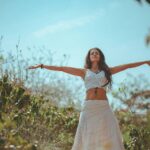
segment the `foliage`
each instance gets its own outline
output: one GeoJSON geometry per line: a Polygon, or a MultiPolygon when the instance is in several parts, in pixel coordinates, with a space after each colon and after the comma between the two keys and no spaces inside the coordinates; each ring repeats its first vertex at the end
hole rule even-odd
{"type": "MultiPolygon", "coordinates": [[[[47,149],[56,150],[70,150],[73,143],[74,137],[76,130],[79,116],[79,112],[72,107],[60,108],[52,104],[51,100],[45,99],[41,96],[35,96],[30,93],[23,85],[19,86],[14,84],[9,81],[9,76],[5,75],[0,81],[0,149],[9,150],[7,149],[30,150],[42,150],[40,149],[49,150],[47,149]]],[[[129,110],[125,109],[126,110],[116,110],[115,113],[118,118],[121,130],[123,134],[124,140],[124,144],[127,150],[141,150],[150,149],[149,140],[150,142],[150,113],[148,110],[146,115],[142,114],[144,115],[133,113],[129,110]]]]}
{"type": "MultiPolygon", "coordinates": [[[[150,33],[146,36],[145,40],[147,47],[150,43],[150,33]]],[[[144,3],[143,2],[143,0],[135,0],[140,4],[144,3]]],[[[145,0],[146,3],[150,5],[150,0],[145,0]]]]}
{"type": "MultiPolygon", "coordinates": [[[[35,88],[32,89],[24,85],[31,82],[34,83],[34,76],[28,81],[24,76],[22,70],[21,62],[18,59],[18,64],[20,69],[15,71],[8,67],[6,72],[4,73],[1,65],[0,72],[1,70],[0,85],[0,149],[13,150],[15,149],[22,150],[70,150],[73,143],[74,138],[77,127],[79,116],[79,112],[75,108],[74,103],[70,103],[75,97],[69,90],[64,94],[65,89],[64,82],[59,82],[55,87],[53,82],[51,87],[47,86],[38,82],[35,84],[29,84],[35,88]],[[54,102],[62,97],[68,97],[69,99],[66,103],[66,107],[60,107],[54,102]],[[16,72],[19,70],[20,73],[16,72]],[[18,77],[15,76],[17,73],[18,77]]],[[[126,84],[121,84],[118,91],[116,93],[113,89],[112,95],[126,108],[115,110],[115,113],[118,119],[121,130],[123,134],[124,144],[127,150],[150,150],[150,144],[149,146],[150,136],[150,124],[149,101],[150,95],[149,86],[150,84],[146,80],[142,80],[143,76],[139,78],[134,78],[126,84]],[[141,83],[145,83],[144,87],[140,85],[143,85],[136,79],[140,79],[141,83]],[[143,114],[138,114],[137,111],[144,112],[143,114]]],[[[1,63],[6,61],[1,56],[1,63]]],[[[78,95],[76,89],[74,94],[78,95]]],[[[81,91],[81,87],[77,89],[81,91]]],[[[42,78],[37,78],[38,81],[42,78]]]]}
{"type": "Polygon", "coordinates": [[[124,111],[115,111],[117,117],[118,115],[118,118],[121,130],[123,134],[124,144],[126,150],[150,150],[150,142],[149,144],[150,138],[150,112],[146,112],[148,113],[144,115],[139,115],[131,113],[132,112],[124,111]]]}
{"type": "Polygon", "coordinates": [[[50,147],[64,149],[70,149],[73,142],[73,136],[75,133],[78,121],[79,113],[71,107],[65,108],[59,108],[51,104],[50,100],[44,100],[43,97],[34,96],[28,93],[27,89],[22,86],[14,85],[10,83],[8,75],[5,75],[0,81],[0,139],[0,149],[17,149],[24,150],[43,149],[43,145],[50,147]]]}
{"type": "MultiPolygon", "coordinates": [[[[142,3],[144,1],[140,0],[136,0],[137,2],[142,3]]],[[[149,5],[150,4],[150,0],[145,0],[145,3],[146,1],[149,5]]]]}
{"type": "Polygon", "coordinates": [[[139,75],[142,77],[138,77],[136,78],[128,74],[128,81],[121,83],[117,91],[113,90],[113,91],[112,95],[121,103],[123,108],[117,110],[116,108],[115,113],[119,121],[120,127],[123,134],[124,144],[126,150],[150,150],[150,110],[150,93],[149,89],[150,83],[145,79],[143,75],[139,75]]]}

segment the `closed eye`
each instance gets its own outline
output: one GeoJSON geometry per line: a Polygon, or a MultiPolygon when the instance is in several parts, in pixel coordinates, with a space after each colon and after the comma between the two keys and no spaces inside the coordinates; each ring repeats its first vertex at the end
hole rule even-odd
{"type": "Polygon", "coordinates": [[[100,53],[96,52],[92,52],[91,55],[95,55],[94,54],[98,55],[100,53]]]}

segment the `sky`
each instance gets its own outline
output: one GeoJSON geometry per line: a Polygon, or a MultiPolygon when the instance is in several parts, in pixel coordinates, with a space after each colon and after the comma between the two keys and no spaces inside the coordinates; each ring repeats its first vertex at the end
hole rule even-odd
{"type": "MultiPolygon", "coordinates": [[[[150,45],[148,48],[145,43],[145,38],[148,33],[150,33],[150,5],[144,3],[141,5],[134,0],[81,0],[32,0],[28,1],[24,0],[0,0],[0,36],[3,36],[0,47],[1,51],[4,53],[11,51],[15,53],[14,48],[20,39],[20,46],[23,51],[23,55],[28,58],[33,52],[36,56],[38,52],[32,47],[46,47],[45,51],[50,49],[55,52],[53,57],[57,58],[57,61],[61,60],[63,54],[69,55],[69,59],[67,65],[72,67],[83,68],[85,56],[90,48],[99,47],[103,52],[105,56],[106,62],[111,67],[123,64],[136,62],[150,60],[150,45]],[[28,47],[31,47],[30,51],[28,51],[28,47]]],[[[142,73],[150,80],[150,66],[146,65],[146,64],[135,68],[128,69],[113,76],[114,82],[118,83],[123,82],[126,78],[126,74],[129,73],[137,76],[142,73]]]]}

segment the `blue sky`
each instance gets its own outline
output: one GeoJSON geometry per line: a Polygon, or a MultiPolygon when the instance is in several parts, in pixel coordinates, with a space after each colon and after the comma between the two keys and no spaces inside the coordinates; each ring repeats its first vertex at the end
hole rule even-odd
{"type": "MultiPolygon", "coordinates": [[[[147,4],[140,5],[133,0],[93,0],[54,0],[32,0],[28,1],[24,0],[0,0],[0,35],[4,36],[1,47],[5,52],[13,50],[20,37],[20,47],[22,48],[24,56],[27,56],[31,54],[27,51],[27,47],[31,47],[31,51],[36,54],[32,48],[34,46],[44,46],[53,51],[55,51],[55,56],[59,61],[64,53],[70,56],[70,58],[67,65],[74,67],[83,67],[85,56],[88,50],[93,47],[97,47],[101,48],[105,56],[107,64],[110,66],[114,66],[122,64],[147,60],[150,60],[150,47],[146,47],[145,42],[145,37],[150,31],[150,6],[147,4]]],[[[147,64],[139,67],[127,70],[118,74],[113,77],[115,82],[120,82],[126,79],[126,73],[130,73],[136,76],[137,75],[143,73],[149,78],[150,68],[147,64]]]]}

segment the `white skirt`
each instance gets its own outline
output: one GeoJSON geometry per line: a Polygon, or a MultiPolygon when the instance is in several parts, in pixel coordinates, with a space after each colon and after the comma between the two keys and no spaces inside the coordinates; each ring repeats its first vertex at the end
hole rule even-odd
{"type": "Polygon", "coordinates": [[[123,138],[120,129],[118,121],[112,109],[109,104],[108,100],[85,100],[81,111],[80,114],[79,121],[76,132],[73,145],[71,150],[125,150],[124,146],[123,145],[123,138]]]}

